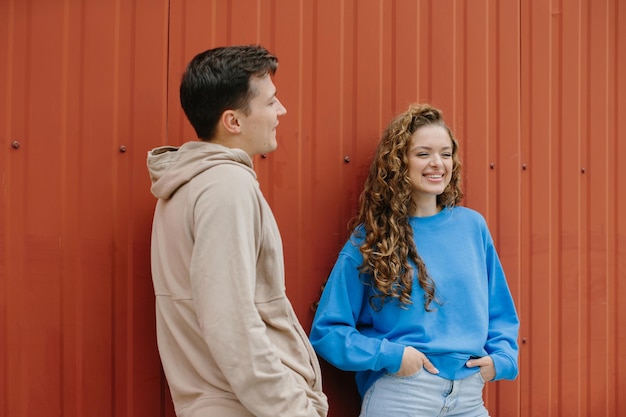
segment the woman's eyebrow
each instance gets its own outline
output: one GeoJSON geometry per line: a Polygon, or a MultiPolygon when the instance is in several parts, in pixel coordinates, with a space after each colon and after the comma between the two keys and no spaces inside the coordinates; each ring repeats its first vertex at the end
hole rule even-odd
{"type": "MultiPolygon", "coordinates": [[[[432,146],[424,145],[417,145],[413,147],[412,146],[411,150],[423,149],[428,150],[432,150],[433,148],[432,146]]],[[[439,149],[443,150],[451,150],[452,148],[453,147],[447,145],[439,149]]]]}

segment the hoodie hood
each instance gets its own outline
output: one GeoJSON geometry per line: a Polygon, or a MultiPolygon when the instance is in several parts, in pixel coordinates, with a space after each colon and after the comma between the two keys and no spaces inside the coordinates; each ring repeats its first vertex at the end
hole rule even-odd
{"type": "Polygon", "coordinates": [[[215,143],[199,141],[186,142],[181,147],[166,146],[158,147],[148,152],[147,161],[148,170],[152,184],[151,191],[156,198],[163,199],[169,199],[179,188],[193,179],[197,175],[214,166],[222,164],[241,164],[245,166],[256,180],[256,174],[253,168],[253,161],[246,152],[240,149],[226,147],[215,143]]]}

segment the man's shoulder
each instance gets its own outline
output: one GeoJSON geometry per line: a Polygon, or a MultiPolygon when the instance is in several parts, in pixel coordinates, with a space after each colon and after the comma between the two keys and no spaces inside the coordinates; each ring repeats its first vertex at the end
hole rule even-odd
{"type": "Polygon", "coordinates": [[[212,184],[221,184],[226,186],[230,186],[250,184],[257,184],[256,176],[253,170],[247,166],[236,161],[222,161],[221,163],[208,166],[193,179],[202,182],[208,182],[212,184]]]}
{"type": "Polygon", "coordinates": [[[221,163],[213,166],[201,172],[190,181],[190,189],[189,198],[194,200],[203,207],[206,206],[227,208],[228,207],[248,207],[251,205],[258,205],[258,201],[263,199],[261,191],[255,176],[249,172],[248,168],[236,162],[230,163],[221,163]]]}

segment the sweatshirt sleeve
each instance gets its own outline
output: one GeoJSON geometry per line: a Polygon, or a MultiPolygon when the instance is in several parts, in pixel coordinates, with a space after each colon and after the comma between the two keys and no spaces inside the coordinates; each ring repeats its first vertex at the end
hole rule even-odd
{"type": "Polygon", "coordinates": [[[489,356],[493,359],[496,373],[494,380],[507,379],[515,379],[518,373],[518,346],[517,341],[519,326],[519,321],[512,296],[506,280],[504,272],[491,237],[487,231],[486,259],[489,276],[488,286],[489,290],[489,323],[488,336],[485,349],[489,356]]]}
{"type": "MultiPolygon", "coordinates": [[[[268,336],[266,327],[255,304],[256,270],[259,247],[258,243],[262,236],[261,208],[256,192],[256,180],[245,170],[234,168],[225,168],[228,172],[222,172],[218,179],[208,183],[195,202],[193,219],[195,240],[191,264],[191,276],[195,307],[202,334],[217,365],[240,402],[254,415],[260,417],[318,417],[319,413],[293,375],[282,363],[272,342],[268,336]]],[[[276,293],[282,297],[284,290],[282,286],[276,293]]]]}
{"type": "Polygon", "coordinates": [[[318,354],[332,365],[342,370],[349,371],[371,370],[376,371],[385,369],[391,372],[397,372],[400,367],[404,350],[404,345],[373,337],[364,336],[357,328],[370,327],[367,286],[362,283],[358,270],[359,262],[347,255],[346,250],[352,243],[348,242],[339,256],[325,286],[314,318],[310,335],[311,343],[318,354]]]}

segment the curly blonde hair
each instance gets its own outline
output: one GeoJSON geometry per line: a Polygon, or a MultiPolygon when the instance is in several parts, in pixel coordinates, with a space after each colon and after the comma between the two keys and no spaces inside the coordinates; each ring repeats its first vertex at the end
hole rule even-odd
{"type": "Polygon", "coordinates": [[[435,283],[428,273],[426,266],[417,251],[409,219],[416,210],[416,205],[412,198],[412,188],[408,173],[409,169],[407,156],[413,134],[421,127],[429,125],[443,126],[448,132],[452,143],[453,169],[450,182],[442,194],[437,197],[437,206],[442,207],[452,207],[459,203],[462,197],[461,187],[461,164],[458,152],[458,143],[449,128],[444,122],[441,111],[427,104],[411,104],[409,108],[391,121],[384,132],[376,151],[362,192],[359,199],[359,212],[350,222],[351,230],[365,239],[359,249],[363,256],[363,263],[360,267],[361,274],[369,274],[370,283],[375,290],[369,301],[373,308],[379,310],[388,299],[394,299],[405,305],[412,304],[411,296],[413,277],[412,261],[417,268],[419,284],[424,291],[424,308],[429,312],[431,303],[437,300],[435,294],[435,283]]]}

